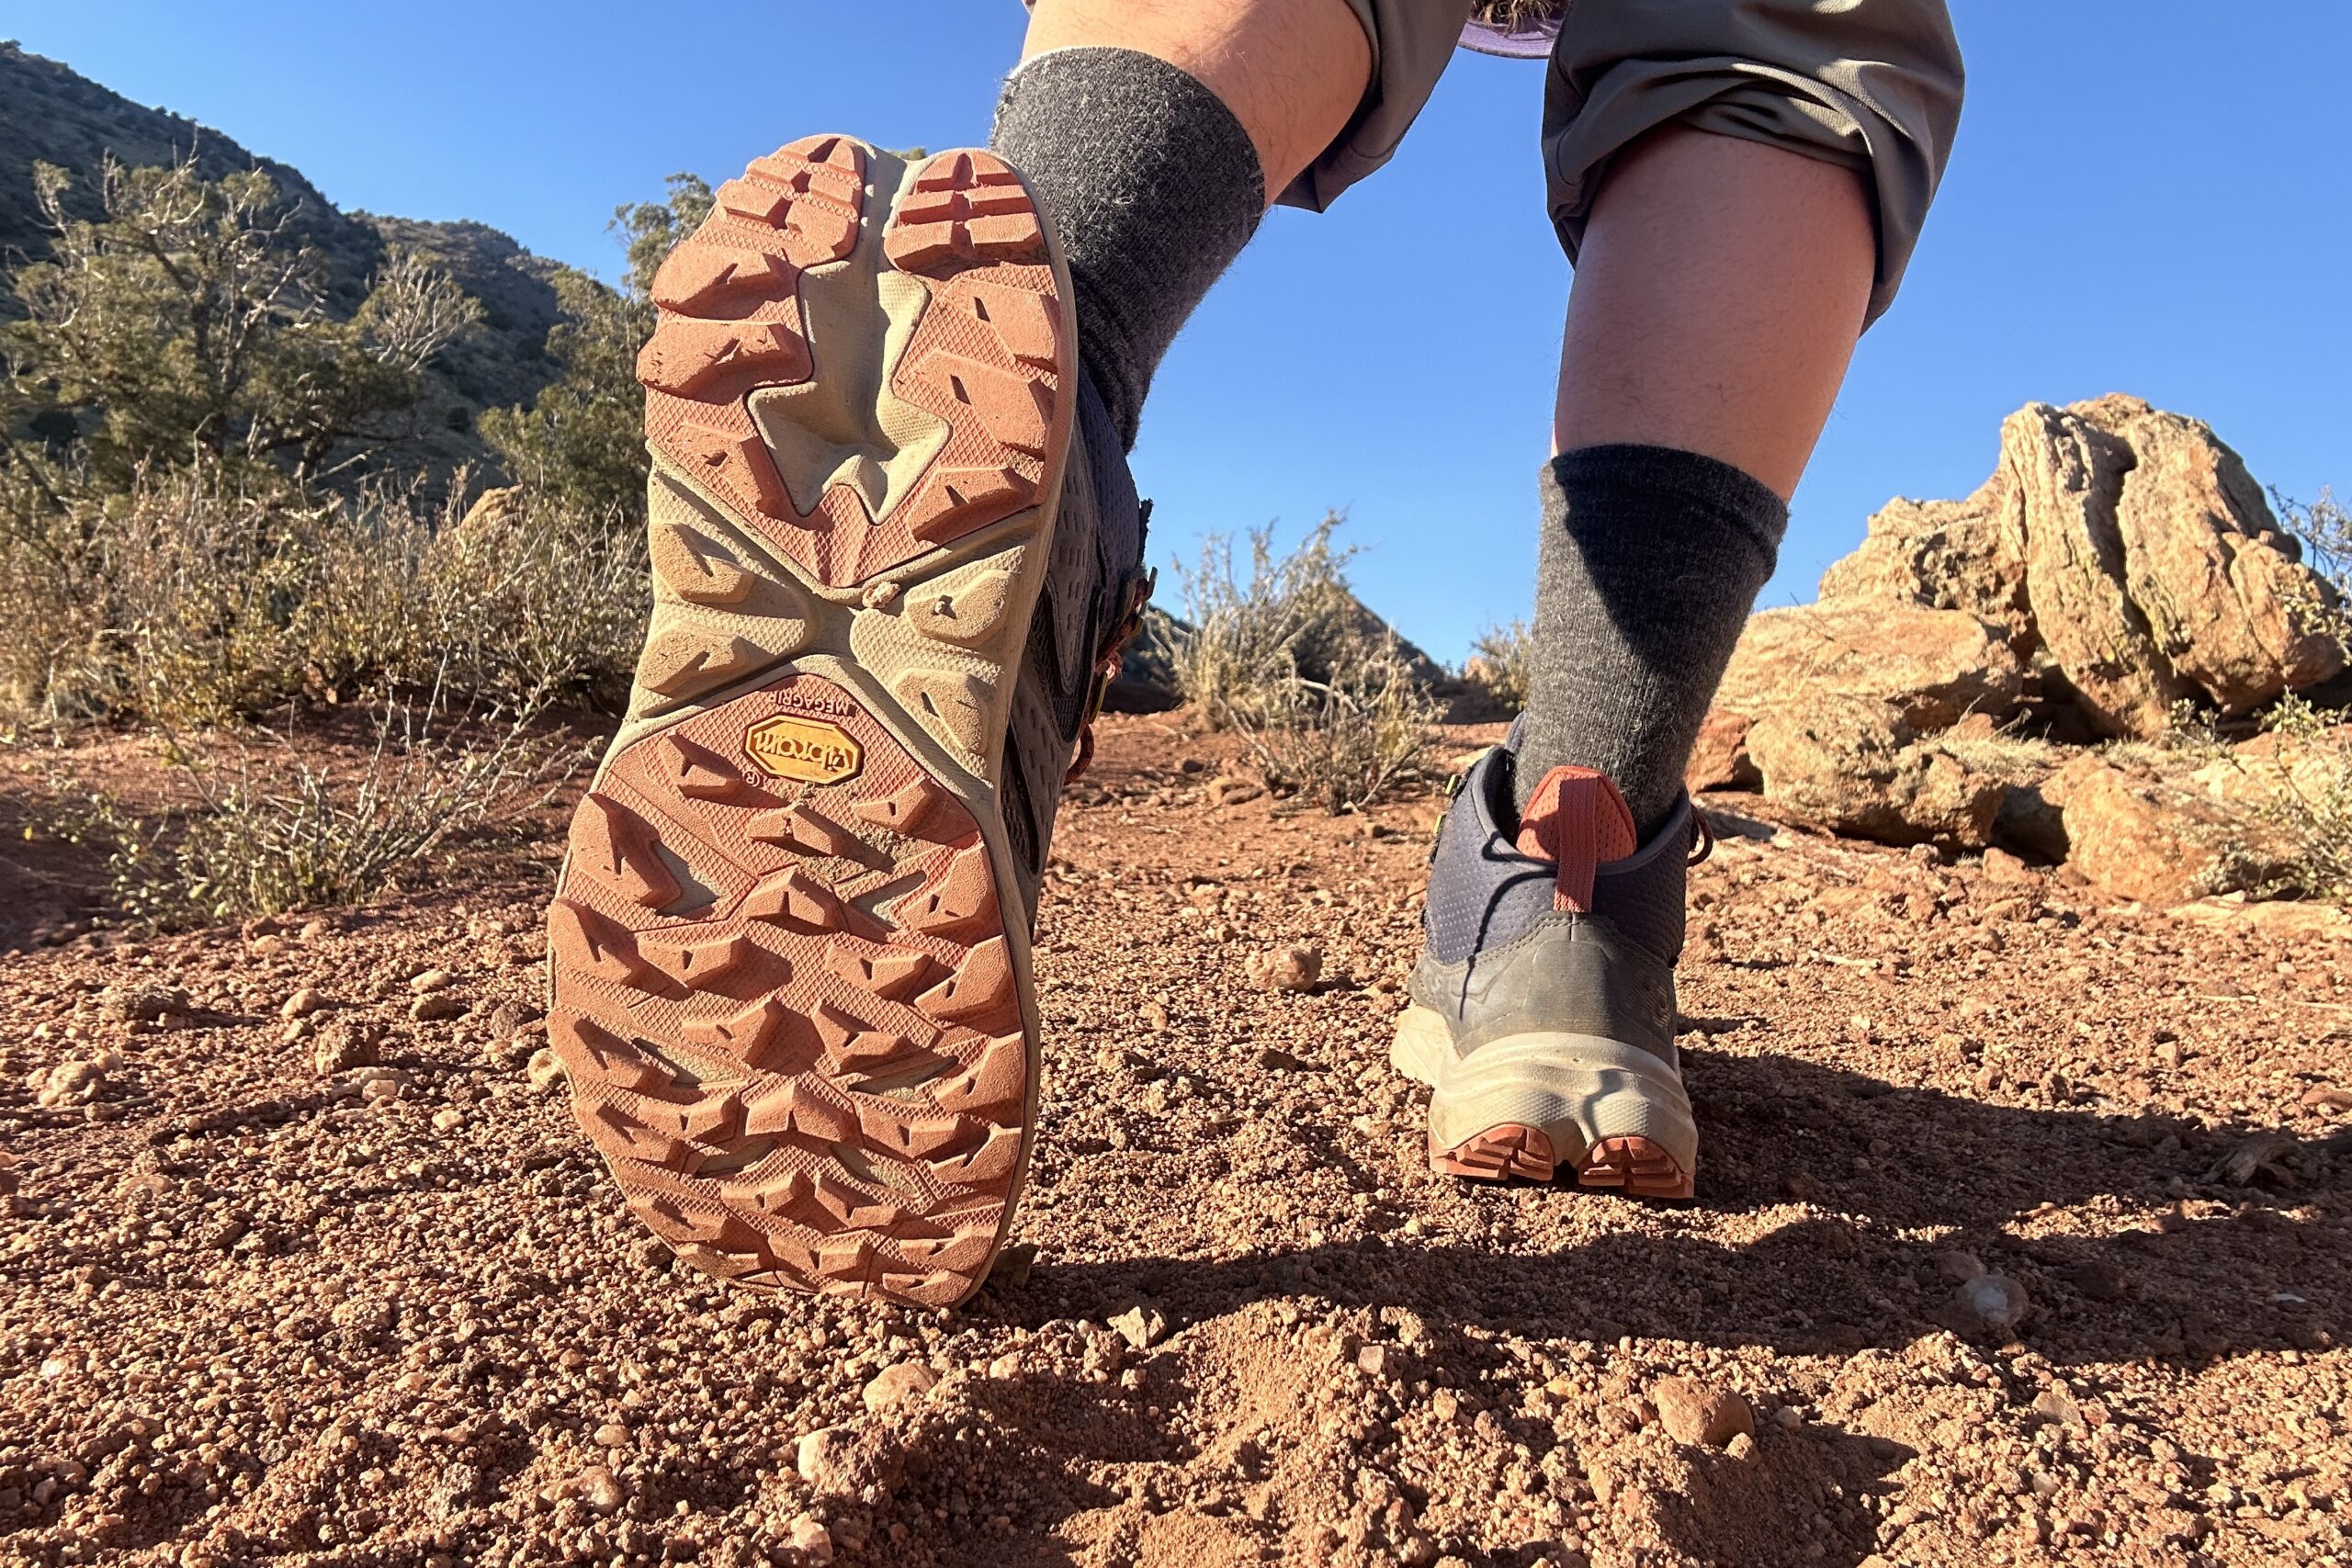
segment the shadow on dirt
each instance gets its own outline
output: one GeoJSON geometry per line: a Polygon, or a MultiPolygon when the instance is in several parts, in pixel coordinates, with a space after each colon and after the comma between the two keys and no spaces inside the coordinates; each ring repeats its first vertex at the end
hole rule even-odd
{"type": "MultiPolygon", "coordinates": [[[[1958,1317],[1945,1255],[1962,1249],[2025,1285],[2033,1307],[2016,1337],[2057,1365],[2155,1359],[2189,1368],[2242,1352],[2322,1348],[2346,1336],[2338,1303],[2352,1299],[2352,1255],[2328,1214],[2352,1189],[2352,1151],[2342,1138],[2271,1150],[2253,1186],[2233,1184],[2223,1168],[2253,1129],[2204,1130],[2173,1118],[1999,1107],[1781,1057],[1736,1057],[1695,1051],[1690,1073],[1708,1145],[1699,1202],[1680,1211],[1627,1211],[1628,1226],[1551,1256],[1403,1234],[1221,1263],[1148,1257],[1114,1264],[1040,1264],[1023,1289],[986,1292],[967,1312],[1014,1324],[1107,1317],[1148,1296],[1180,1324],[1219,1318],[1263,1297],[1306,1296],[1340,1307],[1408,1307],[1435,1333],[1427,1359],[1466,1390],[1498,1359],[1492,1335],[1610,1347],[1623,1336],[1835,1356],[1872,1348],[1898,1350],[1943,1327],[1988,1344],[2005,1337],[1958,1317]],[[1755,1213],[1804,1196],[1813,1211],[1745,1246],[1695,1234],[1703,1215],[1755,1213]],[[2064,1234],[2064,1213],[2089,1204],[2147,1216],[2106,1237],[2064,1234]]],[[[1875,1521],[1863,1501],[1908,1455],[1887,1439],[1823,1429],[1813,1443],[1768,1445],[1757,1463],[1699,1453],[1692,1485],[1660,1503],[1659,1526],[1698,1562],[1752,1547],[1760,1530],[1825,1546],[1818,1562],[1849,1565],[1870,1553],[1875,1521]]],[[[1480,1209],[1508,1224],[1530,1190],[1479,1189],[1480,1209]]],[[[1611,1205],[1620,1200],[1562,1190],[1536,1201],[1611,1205]]]]}

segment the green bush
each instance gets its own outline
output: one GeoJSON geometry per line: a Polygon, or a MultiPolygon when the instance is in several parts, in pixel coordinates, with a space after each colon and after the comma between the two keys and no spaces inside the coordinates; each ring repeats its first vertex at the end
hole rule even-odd
{"type": "Polygon", "coordinates": [[[72,177],[53,165],[36,166],[36,193],[54,236],[51,259],[19,267],[11,283],[23,317],[0,328],[0,465],[11,483],[59,502],[70,490],[122,494],[144,474],[184,466],[226,468],[249,489],[281,483],[298,491],[355,468],[411,436],[425,365],[481,319],[480,308],[444,274],[409,256],[395,256],[349,320],[337,320],[326,307],[324,262],[293,237],[275,185],[257,170],[206,181],[188,159],[164,167],[128,169],[108,159],[101,171],[98,219],[73,219],[62,205],[72,177]]]}
{"type": "Polygon", "coordinates": [[[635,379],[637,355],[655,325],[652,282],[668,253],[707,217],[715,201],[707,183],[689,174],[669,175],[666,201],[624,205],[616,209],[612,226],[627,245],[627,287],[618,293],[582,273],[565,268],[553,281],[566,320],[548,333],[548,349],[562,369],[529,407],[485,413],[479,428],[514,480],[576,513],[628,527],[642,525],[649,463],[640,428],[642,394],[635,379]]]}
{"type": "Polygon", "coordinates": [[[1514,715],[1524,710],[1529,700],[1532,650],[1532,630],[1525,621],[1516,618],[1506,626],[1489,626],[1473,644],[1473,658],[1464,672],[1466,680],[1483,691],[1495,708],[1514,715]]]}

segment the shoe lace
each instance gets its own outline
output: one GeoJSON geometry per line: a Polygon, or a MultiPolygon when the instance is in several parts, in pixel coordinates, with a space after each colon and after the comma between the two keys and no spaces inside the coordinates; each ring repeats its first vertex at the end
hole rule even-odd
{"type": "Polygon", "coordinates": [[[1695,829],[1693,851],[1688,856],[1686,864],[1691,866],[1699,864],[1710,858],[1718,842],[1717,834],[1705,812],[1692,804],[1691,814],[1695,829]]]}
{"type": "Polygon", "coordinates": [[[1141,628],[1145,610],[1157,585],[1157,569],[1127,581],[1125,602],[1093,670],[1080,720],[1076,754],[1063,780],[1065,787],[1083,775],[1091,764],[1095,751],[1094,723],[1100,716],[1110,687],[1122,670],[1125,649],[1141,628]]]}

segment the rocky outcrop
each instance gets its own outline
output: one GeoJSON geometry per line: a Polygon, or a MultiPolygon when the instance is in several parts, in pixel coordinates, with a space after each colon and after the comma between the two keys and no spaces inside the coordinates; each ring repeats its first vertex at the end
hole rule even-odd
{"type": "Polygon", "coordinates": [[[2033,404],[2005,421],[1996,470],[1965,501],[1894,501],[1870,521],[1866,542],[1826,573],[1817,604],[1753,615],[1703,728],[1687,780],[1692,790],[1753,788],[1823,829],[1889,842],[1999,847],[2043,863],[2064,860],[2110,895],[2165,904],[2295,886],[2293,835],[2278,829],[2280,789],[2314,801],[2352,788],[2344,740],[2305,741],[2290,755],[2271,737],[2223,752],[2209,743],[2088,750],[2057,741],[2149,740],[2175,731],[2182,705],[2225,716],[2245,715],[2344,673],[2338,599],[2278,525],[2245,464],[2203,424],[2120,395],[2066,407],[2033,404]]]}
{"type": "Polygon", "coordinates": [[[2043,795],[2060,800],[2068,845],[2068,863],[2090,882],[2110,895],[2168,907],[2218,894],[2260,889],[2283,870],[2291,849],[2242,804],[2221,799],[2191,780],[2156,765],[2137,764],[2090,752],[2074,760],[2043,787],[2043,795]]]}
{"type": "Polygon", "coordinates": [[[1753,719],[1824,696],[1849,697],[1887,704],[1911,728],[1923,733],[1949,728],[1969,714],[1983,713],[1997,723],[2015,714],[2026,692],[2026,670],[2010,647],[2007,629],[1969,613],[1900,602],[1821,604],[1760,612],[1750,618],[1716,698],[1717,709],[1753,719]]]}
{"type": "Polygon", "coordinates": [[[1894,502],[1871,519],[1864,546],[1828,570],[1820,585],[1824,605],[1908,604],[1965,614],[2006,627],[2013,649],[2039,673],[2053,704],[2071,708],[2095,735],[2151,737],[2165,731],[2181,701],[2239,715],[2341,673],[2345,655],[2312,611],[2334,602],[2326,582],[2305,567],[2240,458],[2203,423],[2113,395],[2066,408],[2031,404],[2004,422],[1999,463],[1984,485],[1964,502],[1894,502]]]}
{"type": "Polygon", "coordinates": [[[1966,612],[1891,600],[1816,604],[1761,612],[1751,618],[1701,734],[1686,780],[1690,789],[1758,788],[1835,830],[1903,844],[1938,839],[1983,845],[2001,788],[1992,781],[1967,779],[1949,756],[1918,748],[1920,740],[1967,720],[1988,727],[2010,719],[2026,699],[2031,683],[2006,626],[1966,612]]]}
{"type": "Polygon", "coordinates": [[[1747,731],[1746,750],[1761,777],[1764,795],[1834,832],[1896,844],[1942,841],[1974,847],[1985,846],[2007,787],[2000,779],[1975,772],[1944,749],[1927,743],[1891,703],[1865,696],[1826,694],[1800,705],[1788,705],[1756,721],[1747,731]]]}

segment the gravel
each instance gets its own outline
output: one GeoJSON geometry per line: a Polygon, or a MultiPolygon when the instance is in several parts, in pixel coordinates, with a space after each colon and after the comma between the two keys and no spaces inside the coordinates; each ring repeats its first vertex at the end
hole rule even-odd
{"type": "Polygon", "coordinates": [[[1710,797],[1724,843],[1693,874],[1694,954],[1679,981],[1689,1081],[1706,1134],[1695,1203],[1649,1208],[1571,1190],[1460,1184],[1428,1172],[1419,1091],[1386,1065],[1435,798],[1379,807],[1382,835],[1272,799],[1182,802],[1228,755],[1156,719],[1115,719],[1058,830],[1037,947],[1046,1054],[1031,1191],[991,1284],[957,1314],[741,1294],[651,1249],[577,1135],[537,1025],[544,866],[533,861],[301,928],[42,946],[0,967],[0,1560],[28,1564],[1374,1564],[1660,1568],[1714,1563],[2284,1564],[2346,1560],[2352,1457],[2352,1168],[2336,1086],[2352,1036],[2352,954],[2332,938],[2106,907],[2050,875],[1781,833],[1751,798],[1710,797]],[[1299,945],[1323,960],[1311,990],[1238,985],[1246,956],[1299,945]],[[374,1030],[377,1060],[322,1072],[314,1055],[345,1021],[374,1030]],[[305,987],[330,999],[311,1037],[288,1042],[281,1004],[305,987]],[[419,995],[462,1000],[460,1017],[412,1017],[419,995]]]}

